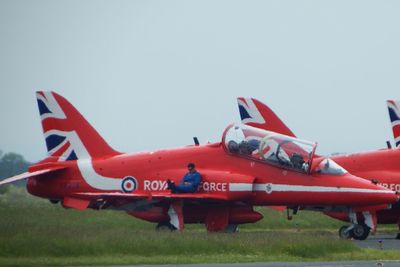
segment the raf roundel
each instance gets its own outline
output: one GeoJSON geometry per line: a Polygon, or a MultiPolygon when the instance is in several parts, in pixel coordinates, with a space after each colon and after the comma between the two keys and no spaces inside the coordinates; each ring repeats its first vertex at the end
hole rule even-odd
{"type": "Polygon", "coordinates": [[[137,182],[135,178],[131,176],[128,176],[124,178],[121,185],[122,189],[123,192],[128,193],[133,191],[136,190],[137,186],[137,182]]]}

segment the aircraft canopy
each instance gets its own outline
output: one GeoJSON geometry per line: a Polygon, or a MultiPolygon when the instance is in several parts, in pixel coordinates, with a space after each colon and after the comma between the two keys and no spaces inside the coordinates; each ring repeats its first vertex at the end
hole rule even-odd
{"type": "Polygon", "coordinates": [[[223,137],[223,144],[227,152],[256,160],[273,164],[285,168],[305,173],[309,173],[317,144],[314,142],[307,141],[265,130],[242,124],[235,124],[228,127],[225,131],[223,137]]]}
{"type": "Polygon", "coordinates": [[[342,175],[347,173],[347,171],[342,167],[336,163],[336,162],[329,158],[324,158],[318,165],[316,169],[315,170],[316,173],[323,174],[342,175]]]}

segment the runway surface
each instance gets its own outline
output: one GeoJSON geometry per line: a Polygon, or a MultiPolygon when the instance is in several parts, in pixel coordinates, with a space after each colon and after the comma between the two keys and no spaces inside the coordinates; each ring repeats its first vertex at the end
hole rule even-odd
{"type": "Polygon", "coordinates": [[[371,267],[384,266],[389,267],[400,266],[400,261],[356,261],[354,262],[324,262],[302,263],[286,263],[282,262],[270,263],[251,263],[245,264],[247,263],[233,264],[203,264],[181,265],[142,265],[130,266],[133,267],[167,267],[171,266],[188,267],[238,267],[242,266],[247,267],[331,267],[335,266],[342,267],[371,267]]]}
{"type": "Polygon", "coordinates": [[[387,249],[400,249],[400,240],[396,239],[395,239],[394,235],[378,235],[374,236],[370,235],[367,240],[361,241],[354,240],[353,242],[355,243],[362,248],[382,249],[386,250],[387,249]]]}
{"type": "MultiPolygon", "coordinates": [[[[171,265],[172,264],[164,265],[136,265],[130,267],[169,267],[173,266],[186,267],[241,267],[239,266],[248,267],[332,267],[336,266],[341,267],[375,267],[379,266],[394,267],[394,266],[399,267],[400,265],[400,261],[391,261],[378,260],[374,261],[354,261],[332,262],[281,262],[259,263],[243,263],[221,264],[193,264],[171,265]]],[[[400,254],[400,240],[395,239],[394,235],[377,235],[375,236],[370,236],[367,240],[361,241],[354,240],[353,242],[359,246],[363,248],[382,249],[399,249],[400,254]]]]}

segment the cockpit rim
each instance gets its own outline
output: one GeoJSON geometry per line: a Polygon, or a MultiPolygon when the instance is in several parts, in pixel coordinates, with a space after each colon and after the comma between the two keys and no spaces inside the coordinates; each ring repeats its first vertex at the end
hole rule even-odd
{"type": "Polygon", "coordinates": [[[224,150],[227,154],[237,157],[246,159],[251,161],[258,162],[272,166],[282,169],[296,172],[308,175],[312,173],[312,163],[314,159],[315,153],[318,144],[319,143],[300,139],[295,137],[287,136],[287,135],[271,131],[259,128],[249,125],[241,123],[232,123],[227,126],[223,132],[222,137],[221,143],[224,150]],[[227,146],[226,141],[226,137],[229,130],[235,126],[244,126],[249,128],[253,128],[258,131],[264,131],[267,133],[271,133],[287,138],[287,140],[294,140],[311,144],[313,144],[313,148],[311,152],[311,156],[309,160],[309,166],[306,172],[299,169],[294,168],[269,161],[264,160],[262,159],[258,159],[254,157],[242,154],[235,153],[231,152],[227,146]]]}

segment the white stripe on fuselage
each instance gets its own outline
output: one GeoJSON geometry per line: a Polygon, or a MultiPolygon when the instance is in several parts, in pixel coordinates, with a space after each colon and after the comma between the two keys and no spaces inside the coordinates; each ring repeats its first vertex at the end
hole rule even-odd
{"type": "Polygon", "coordinates": [[[267,192],[267,186],[269,187],[268,190],[269,193],[278,192],[339,192],[346,193],[350,192],[355,193],[384,193],[393,194],[393,192],[388,190],[380,190],[357,188],[338,187],[318,186],[291,185],[285,184],[259,183],[251,184],[253,183],[229,183],[229,190],[232,192],[253,191],[257,192],[258,191],[262,191],[267,192]]]}
{"type": "Polygon", "coordinates": [[[115,178],[111,178],[99,175],[94,169],[93,166],[92,159],[85,159],[83,160],[77,160],[78,167],[85,181],[92,187],[101,190],[121,190],[121,185],[122,179],[115,178]]]}
{"type": "Polygon", "coordinates": [[[234,192],[251,191],[253,191],[253,184],[249,183],[229,183],[229,191],[234,192]]]}
{"type": "Polygon", "coordinates": [[[391,194],[393,192],[386,190],[379,190],[371,189],[355,188],[339,187],[317,186],[292,185],[284,184],[254,184],[254,191],[266,191],[267,185],[271,186],[271,191],[284,192],[341,192],[364,193],[387,193],[391,194]]]}
{"type": "Polygon", "coordinates": [[[74,150],[78,159],[77,164],[82,176],[87,183],[93,188],[101,190],[121,190],[121,185],[122,179],[116,178],[107,177],[100,175],[94,170],[93,165],[92,158],[91,160],[90,155],[84,146],[82,142],[75,131],[70,132],[64,132],[71,144],[72,149],[74,150]]]}

